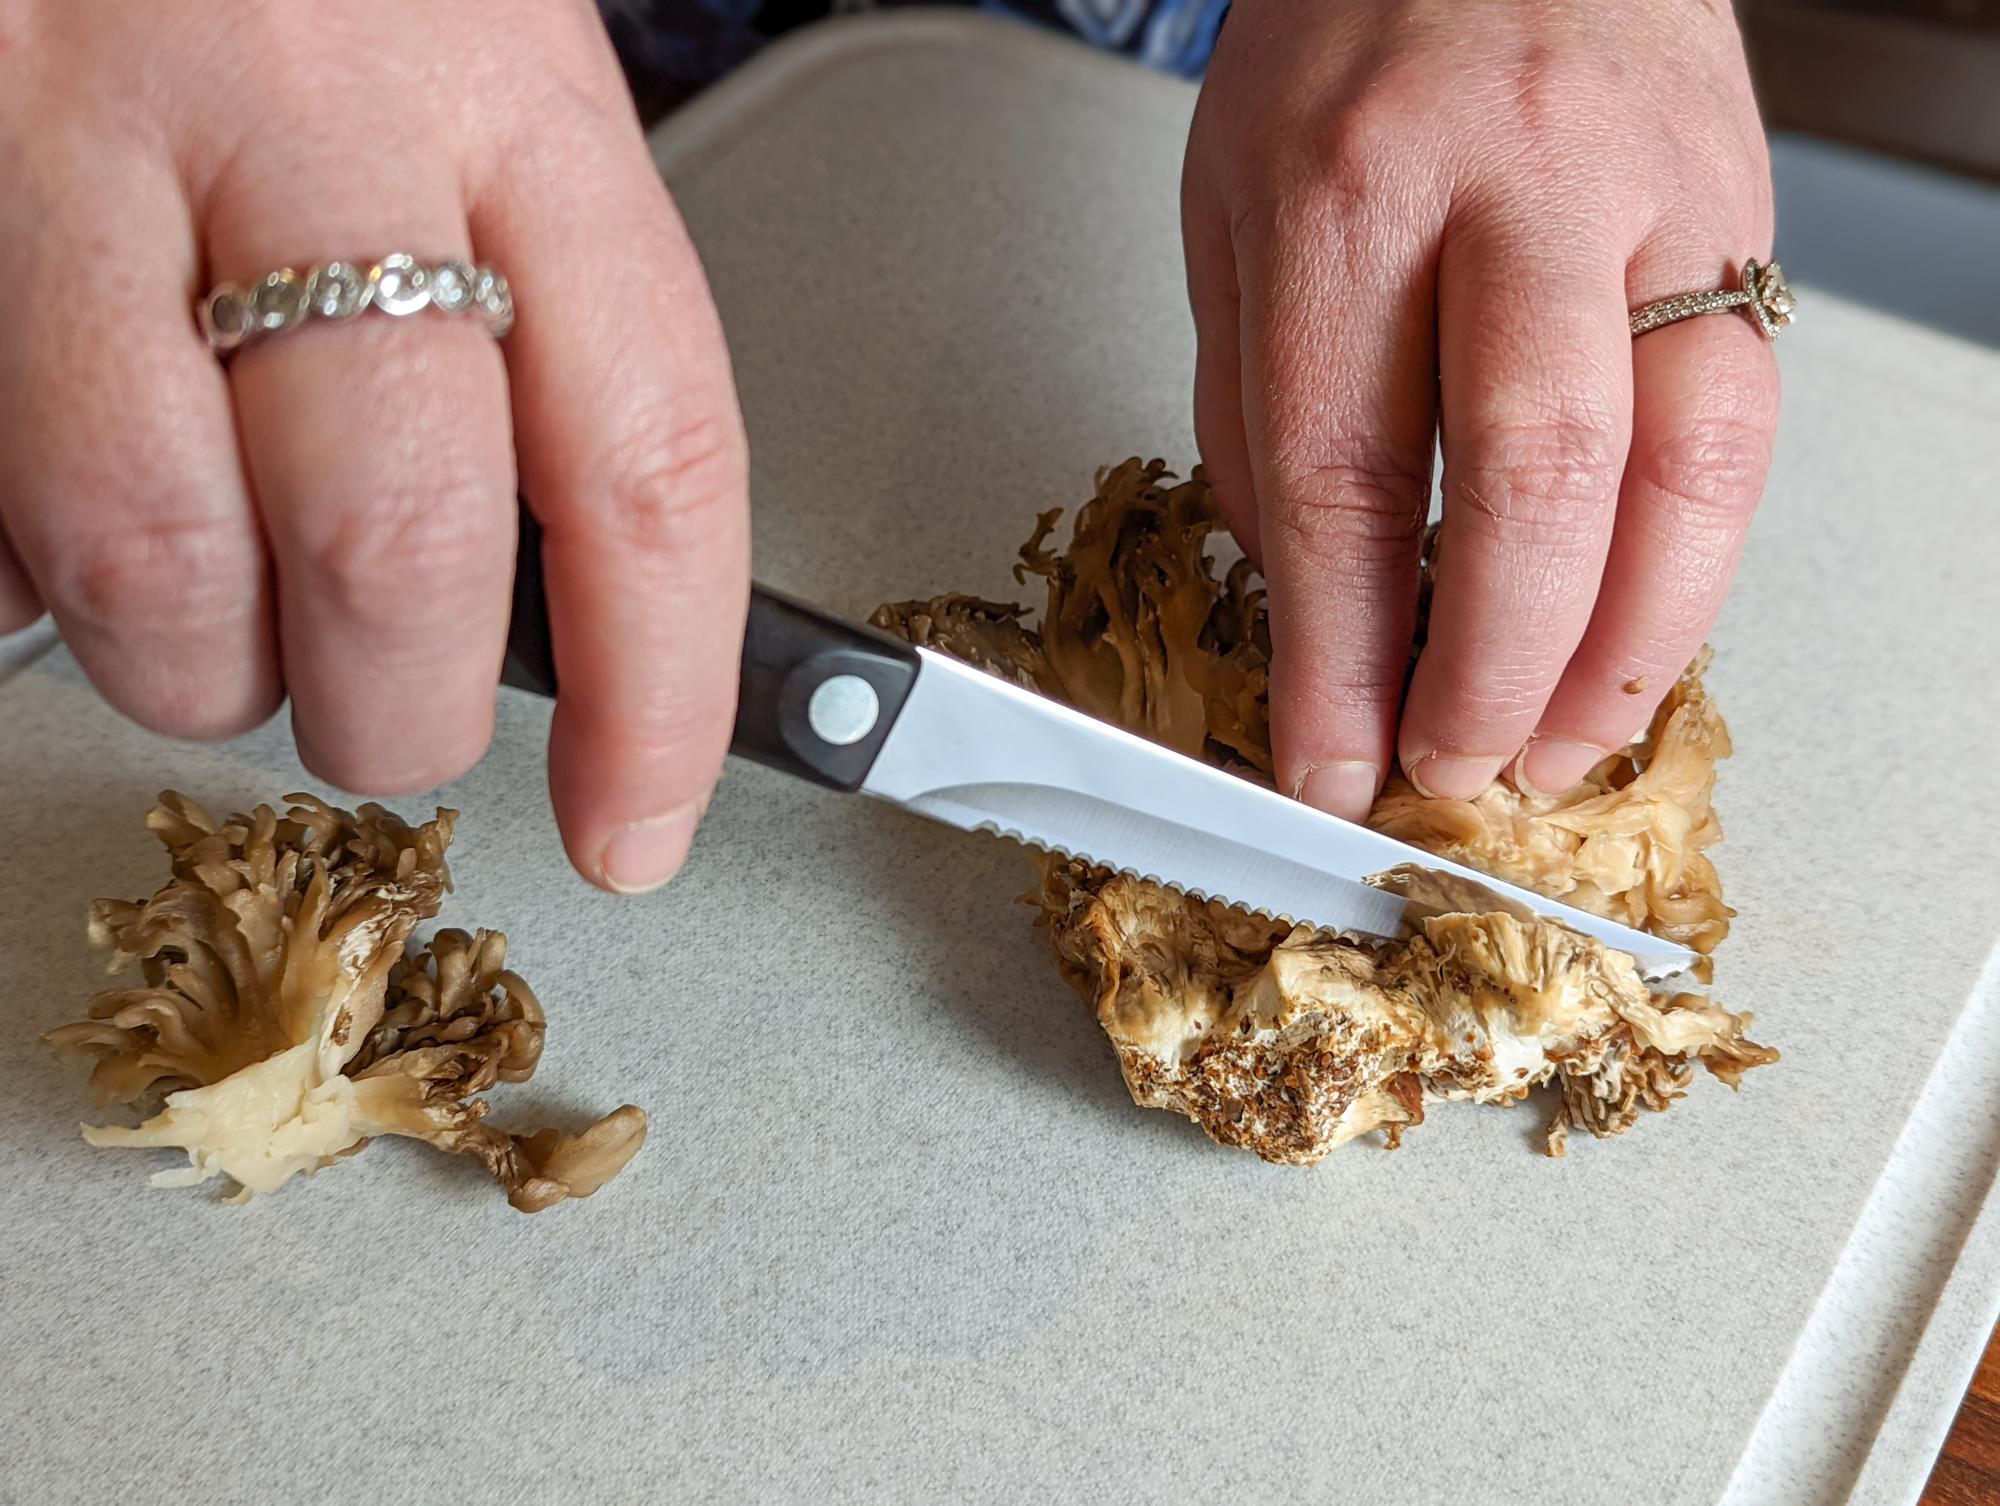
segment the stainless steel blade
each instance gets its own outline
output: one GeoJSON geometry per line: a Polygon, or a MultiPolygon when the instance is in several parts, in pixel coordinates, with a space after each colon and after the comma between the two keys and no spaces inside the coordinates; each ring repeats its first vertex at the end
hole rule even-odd
{"type": "Polygon", "coordinates": [[[1364,881],[1407,864],[1452,874],[1632,955],[1642,975],[1653,980],[1686,970],[1696,959],[1688,949],[1520,889],[1260,788],[926,649],[917,681],[862,789],[956,828],[992,831],[1046,849],[1288,920],[1378,935],[1398,933],[1407,901],[1364,881]]]}

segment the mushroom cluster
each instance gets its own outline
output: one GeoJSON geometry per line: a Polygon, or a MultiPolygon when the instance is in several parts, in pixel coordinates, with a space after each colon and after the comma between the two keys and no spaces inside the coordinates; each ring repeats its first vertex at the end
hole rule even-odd
{"type": "Polygon", "coordinates": [[[138,1127],[86,1127],[92,1145],[180,1148],[190,1164],[154,1176],[155,1185],[188,1185],[226,1176],[244,1197],[270,1192],[388,1135],[408,1136],[481,1161],[523,1212],[590,1195],[635,1156],[647,1133],[644,1112],[627,1104],[573,1136],[550,1130],[513,1135],[485,1123],[488,1088],[530,1078],[543,1050],[545,1018],[533,991],[506,964],[506,938],[495,931],[440,930],[421,950],[410,945],[417,926],[436,915],[451,884],[445,860],[457,813],[446,809],[417,827],[374,804],[349,813],[308,795],[291,795],[283,816],[266,804],[220,822],[188,798],[168,791],[147,819],[171,859],[171,879],[146,901],[98,900],[91,913],[91,940],[111,951],[113,973],[139,968],[144,985],[107,989],[89,1005],[89,1019],[48,1032],[48,1046],[93,1054],[92,1098],[157,1111],[138,1127]]]}
{"type": "MultiPolygon", "coordinates": [[[[1342,1142],[1379,1129],[1390,1146],[1439,1099],[1513,1105],[1544,1084],[1557,1091],[1546,1145],[1559,1156],[1572,1126],[1606,1138],[1683,1096],[1698,1065],[1729,1084],[1778,1054],[1746,1038],[1750,1020],[1697,993],[1649,990],[1626,957],[1566,928],[1419,871],[1383,876],[1413,899],[1409,934],[1386,940],[1289,925],[1119,874],[1044,855],[1029,895],[1062,968],[1109,1036],[1135,1102],[1185,1113],[1217,1140],[1278,1162],[1312,1164],[1342,1142]]],[[[1242,560],[1218,575],[1207,542],[1220,520],[1202,473],[1177,484],[1162,462],[1132,460],[1102,473],[1061,552],[1048,547],[1060,513],[1044,513],[1015,570],[1018,583],[1039,576],[1047,596],[1038,621],[1025,606],[954,595],[884,605],[873,622],[1248,779],[1271,782],[1268,700],[1270,637],[1258,575],[1242,560]]],[[[1497,784],[1473,801],[1426,798],[1397,775],[1379,797],[1369,824],[1413,846],[1690,946],[1706,960],[1727,933],[1730,912],[1706,850],[1722,835],[1710,802],[1716,760],[1731,751],[1723,721],[1703,687],[1706,650],[1665,697],[1644,736],[1601,762],[1576,789],[1557,797],[1529,796],[1497,784]]],[[[1438,559],[1435,531],[1425,547],[1419,646],[1438,559]]]]}

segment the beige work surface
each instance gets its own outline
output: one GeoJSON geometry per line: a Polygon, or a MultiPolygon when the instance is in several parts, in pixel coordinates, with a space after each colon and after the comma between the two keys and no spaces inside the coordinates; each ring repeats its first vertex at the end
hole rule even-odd
{"type": "MultiPolygon", "coordinates": [[[[2000,736],[1999,360],[1815,296],[1784,340],[1787,428],[1712,676],[1740,750],[1721,781],[1726,889],[1742,913],[1717,984],[1785,1057],[1732,1094],[1711,1079],[1624,1139],[1539,1156],[1540,1112],[1440,1107],[1397,1153],[1351,1145],[1314,1170],[1271,1168],[1128,1102],[1109,1051],[1013,900],[1027,873],[1017,852],[741,767],[729,774],[685,878],[660,896],[618,903],[568,876],[541,794],[544,707],[509,697],[492,755],[439,798],[464,810],[449,921],[503,927],[553,1021],[536,1081],[495,1095],[500,1122],[645,1105],[654,1136],[628,1174],[593,1201],[522,1217],[469,1164],[393,1142],[246,1208],[144,1184],[169,1158],[85,1148],[81,1075],[35,1047],[99,982],[81,925],[90,896],[144,893],[163,870],[140,819],[165,784],[226,808],[306,783],[279,727],[216,750],[169,746],[120,723],[56,650],[0,683],[0,1427],[4,1502],[1217,1501],[1588,1503],[1839,1500],[1860,1469],[1894,1500],[1953,1386],[1951,1343],[1920,1336],[1942,1300],[1991,1317],[1993,1220],[1974,1228],[1998,1146],[1989,1061],[1945,1041],[1991,1024],[1982,967],[2000,929],[2000,801],[1979,791],[2000,736]]],[[[937,589],[1009,590],[1007,563],[1037,509],[1086,498],[1091,467],[1138,451],[1191,459],[1174,185],[1190,90],[1005,26],[922,19],[839,28],[782,49],[658,138],[728,321],[756,450],[757,566],[764,580],[846,611],[937,589]]]]}

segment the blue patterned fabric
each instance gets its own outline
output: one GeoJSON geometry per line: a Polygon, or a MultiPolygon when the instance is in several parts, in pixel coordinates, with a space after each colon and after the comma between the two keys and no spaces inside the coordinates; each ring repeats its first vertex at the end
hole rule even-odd
{"type": "MultiPolygon", "coordinates": [[[[776,36],[827,16],[938,0],[599,0],[599,5],[641,109],[649,121],[739,65],[776,36]]],[[[1186,77],[1197,77],[1204,71],[1230,0],[962,0],[986,11],[1069,33],[1094,46],[1126,54],[1150,66],[1186,77]]]]}

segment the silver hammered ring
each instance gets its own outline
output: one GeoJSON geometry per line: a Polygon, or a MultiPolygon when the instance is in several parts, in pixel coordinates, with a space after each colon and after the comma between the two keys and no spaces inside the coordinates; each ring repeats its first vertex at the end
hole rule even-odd
{"type": "Polygon", "coordinates": [[[430,308],[453,318],[476,314],[491,337],[502,338],[514,324],[514,302],[506,280],[497,270],[455,258],[427,261],[398,251],[370,265],[334,259],[300,271],[290,267],[277,269],[249,286],[226,281],[210,290],[197,304],[197,321],[212,351],[222,356],[254,338],[287,331],[310,321],[346,321],[369,309],[400,318],[430,308]]]}
{"type": "Polygon", "coordinates": [[[1740,288],[1688,292],[1650,303],[1630,313],[1630,333],[1634,337],[1665,325],[1701,315],[1741,308],[1767,339],[1775,340],[1780,330],[1792,322],[1797,303],[1776,260],[1763,265],[1753,259],[1745,259],[1740,288]]]}

